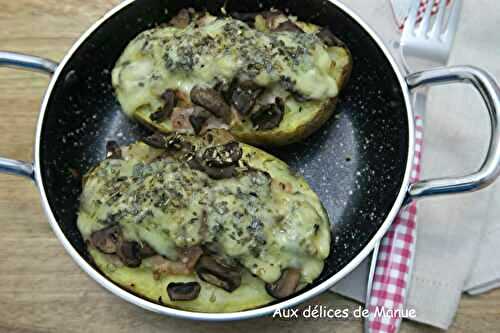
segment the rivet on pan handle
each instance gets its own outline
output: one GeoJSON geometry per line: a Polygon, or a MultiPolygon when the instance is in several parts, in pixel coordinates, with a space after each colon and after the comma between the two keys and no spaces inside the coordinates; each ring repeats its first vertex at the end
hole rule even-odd
{"type": "Polygon", "coordinates": [[[438,85],[461,82],[470,83],[474,86],[481,95],[485,103],[489,114],[491,125],[491,134],[488,151],[486,157],[478,171],[467,176],[452,178],[440,178],[420,181],[410,185],[408,192],[408,201],[430,196],[476,191],[485,187],[492,183],[500,175],[500,131],[499,126],[500,118],[498,111],[500,104],[500,89],[492,76],[483,70],[470,66],[458,66],[454,67],[439,68],[411,74],[406,79],[407,83],[410,89],[425,85],[438,85]]]}
{"type": "MultiPolygon", "coordinates": [[[[36,71],[48,74],[53,74],[57,67],[57,63],[51,61],[47,59],[37,57],[18,53],[0,51],[0,67],[9,67],[34,71],[36,71]]],[[[34,172],[33,163],[21,161],[0,157],[0,173],[7,173],[27,177],[34,180],[34,172]]]]}

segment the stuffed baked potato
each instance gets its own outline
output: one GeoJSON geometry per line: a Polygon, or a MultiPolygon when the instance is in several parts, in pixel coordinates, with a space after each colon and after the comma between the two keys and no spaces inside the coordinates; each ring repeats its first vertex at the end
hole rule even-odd
{"type": "Polygon", "coordinates": [[[152,128],[167,133],[175,131],[201,133],[211,128],[225,128],[243,142],[259,145],[284,145],[303,139],[321,126],[333,113],[339,92],[348,79],[353,61],[346,46],[327,29],[299,21],[276,10],[255,14],[236,14],[232,16],[219,17],[184,9],[168,24],[143,32],[130,42],[117,62],[112,73],[112,82],[118,99],[125,113],[152,128]]]}
{"type": "Polygon", "coordinates": [[[98,268],[114,282],[135,293],[158,303],[187,310],[205,312],[231,312],[262,306],[274,300],[287,297],[299,290],[319,276],[330,248],[330,229],[327,215],[319,199],[302,177],[291,172],[285,163],[259,149],[236,141],[225,130],[208,130],[203,136],[176,133],[166,136],[157,134],[123,148],[112,142],[108,142],[108,157],[84,175],[77,225],[87,245],[88,252],[98,268]]]}

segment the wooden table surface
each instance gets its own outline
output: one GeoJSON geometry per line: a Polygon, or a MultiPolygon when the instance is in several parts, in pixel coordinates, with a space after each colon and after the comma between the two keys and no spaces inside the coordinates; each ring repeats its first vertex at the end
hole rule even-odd
{"type": "MultiPolygon", "coordinates": [[[[273,332],[280,329],[290,332],[361,332],[361,322],[357,320],[342,321],[326,320],[275,320],[267,318],[227,324],[199,323],[164,317],[145,311],[121,300],[101,288],[73,263],[57,240],[49,226],[39,203],[39,195],[34,185],[28,180],[0,174],[0,332],[73,332],[78,331],[101,332],[227,332],[244,331],[273,332]]],[[[115,0],[89,0],[85,1],[67,0],[0,0],[0,49],[29,53],[59,60],[79,35],[94,21],[119,1],[115,0]]],[[[31,160],[36,117],[43,92],[49,80],[43,75],[0,68],[0,155],[23,160],[31,160]]],[[[449,332],[500,332],[500,290],[477,297],[463,296],[455,323],[449,332]]],[[[333,307],[356,307],[354,303],[334,294],[326,293],[311,302],[333,307]]],[[[438,331],[419,324],[404,322],[401,332],[432,332],[438,331]]]]}

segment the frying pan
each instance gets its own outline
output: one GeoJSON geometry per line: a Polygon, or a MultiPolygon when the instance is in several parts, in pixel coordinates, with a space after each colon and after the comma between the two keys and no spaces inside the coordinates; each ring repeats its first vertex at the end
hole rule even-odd
{"type": "Polygon", "coordinates": [[[141,307],[163,314],[192,319],[217,320],[243,319],[271,313],[277,309],[296,305],[328,289],[358,265],[370,252],[387,230],[402,205],[419,198],[477,190],[491,183],[500,172],[499,119],[498,111],[500,92],[494,79],[484,71],[473,67],[453,67],[436,69],[404,76],[380,39],[356,14],[338,1],[254,0],[223,1],[179,0],[129,0],[118,5],[97,22],[77,41],[59,64],[46,59],[8,52],[0,52],[0,65],[40,71],[52,75],[38,118],[33,163],[0,158],[0,171],[32,178],[40,192],[42,204],[52,228],[66,250],[84,271],[104,287],[122,298],[141,307]],[[351,49],[354,65],[351,80],[339,99],[337,115],[304,142],[271,151],[304,176],[319,195],[330,217],[333,232],[331,250],[323,272],[310,286],[289,298],[260,308],[234,313],[198,313],[168,308],[141,298],[119,287],[105,277],[86,260],[84,244],[76,227],[78,200],[81,189],[81,175],[105,156],[105,145],[108,140],[116,140],[121,144],[127,144],[145,135],[145,130],[124,116],[112,91],[110,72],[127,43],[140,32],[165,22],[179,10],[188,6],[218,14],[224,4],[227,12],[255,12],[274,7],[293,14],[301,20],[329,27],[351,49]],[[476,173],[463,177],[428,180],[410,184],[410,169],[414,148],[414,124],[409,92],[419,86],[464,82],[472,84],[483,98],[491,120],[491,137],[486,158],[476,173]]]}

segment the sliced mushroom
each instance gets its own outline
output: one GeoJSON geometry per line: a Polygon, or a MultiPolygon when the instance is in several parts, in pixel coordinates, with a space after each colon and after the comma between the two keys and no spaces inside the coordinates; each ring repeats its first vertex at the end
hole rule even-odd
{"type": "Polygon", "coordinates": [[[199,260],[197,264],[196,269],[198,275],[202,280],[221,288],[229,292],[233,291],[240,286],[241,282],[241,275],[238,268],[226,265],[217,260],[210,256],[204,255],[199,260]]]}
{"type": "Polygon", "coordinates": [[[265,19],[268,29],[273,30],[277,27],[279,21],[285,16],[283,12],[279,10],[273,9],[272,10],[264,11],[259,14],[265,19]]]}
{"type": "Polygon", "coordinates": [[[302,33],[303,31],[300,27],[293,22],[289,20],[286,21],[281,23],[272,31],[281,32],[285,32],[283,31],[291,32],[302,33]]]}
{"type": "Polygon", "coordinates": [[[164,106],[155,112],[150,115],[150,119],[154,122],[162,122],[168,119],[171,115],[174,108],[176,104],[176,94],[174,90],[168,89],[161,95],[162,100],[165,102],[164,106]]]}
{"type": "Polygon", "coordinates": [[[300,270],[295,268],[288,268],[283,271],[281,276],[276,282],[272,283],[267,283],[266,288],[267,292],[272,296],[278,299],[286,298],[291,295],[295,292],[300,280],[300,270]]]}
{"type": "Polygon", "coordinates": [[[317,35],[326,45],[330,47],[339,46],[344,46],[344,43],[333,34],[327,27],[323,27],[317,34],[317,35]]]}
{"type": "Polygon", "coordinates": [[[141,255],[141,251],[139,243],[132,241],[122,241],[117,248],[116,252],[118,256],[123,263],[125,265],[129,267],[136,267],[140,266],[142,260],[141,255]]]}
{"type": "Polygon", "coordinates": [[[108,227],[107,227],[98,231],[93,232],[90,237],[90,241],[92,245],[102,252],[108,254],[112,254],[117,251],[117,247],[121,240],[122,235],[120,225],[113,225],[108,227]]]}
{"type": "Polygon", "coordinates": [[[188,165],[191,169],[200,171],[206,173],[210,178],[215,179],[222,179],[231,178],[237,175],[237,171],[235,165],[219,166],[208,165],[207,163],[193,153],[188,153],[185,158],[188,165]]]}
{"type": "Polygon", "coordinates": [[[190,93],[191,101],[195,104],[203,107],[209,111],[217,117],[223,119],[226,123],[230,123],[232,118],[230,106],[227,104],[222,96],[217,90],[210,88],[205,88],[198,86],[194,86],[190,93]]]}
{"type": "Polygon", "coordinates": [[[167,287],[167,292],[170,300],[175,301],[181,301],[192,300],[197,298],[200,292],[201,288],[200,284],[197,282],[189,282],[185,283],[179,282],[181,283],[170,282],[167,287]]]}
{"type": "Polygon", "coordinates": [[[175,16],[169,21],[169,25],[170,25],[177,28],[181,28],[181,29],[185,28],[190,24],[191,18],[191,14],[189,9],[184,8],[179,11],[176,16],[175,16]]]}
{"type": "Polygon", "coordinates": [[[205,166],[204,165],[203,170],[210,178],[217,179],[225,179],[235,177],[237,173],[236,171],[236,167],[233,165],[225,167],[215,167],[205,166]]]}
{"type": "Polygon", "coordinates": [[[311,100],[311,98],[304,95],[296,89],[296,82],[289,77],[287,76],[283,76],[281,77],[280,78],[280,85],[287,91],[299,102],[303,102],[311,100]]]}
{"type": "Polygon", "coordinates": [[[123,264],[130,267],[136,267],[140,265],[142,258],[150,257],[156,254],[156,251],[150,247],[146,242],[142,246],[135,241],[127,241],[123,239],[122,231],[120,225],[113,225],[92,233],[90,237],[90,243],[100,251],[107,254],[117,254],[123,264]]]}
{"type": "Polygon", "coordinates": [[[176,134],[169,137],[168,137],[166,145],[167,148],[172,150],[179,151],[186,151],[191,152],[194,148],[194,147],[190,142],[186,141],[182,135],[181,135],[176,134]]]}
{"type": "Polygon", "coordinates": [[[208,117],[198,115],[194,115],[194,114],[189,116],[189,120],[195,134],[199,134],[200,133],[202,128],[205,124],[208,118],[208,117]]]}
{"type": "Polygon", "coordinates": [[[155,250],[148,244],[144,242],[142,242],[142,246],[140,248],[140,254],[141,258],[148,258],[153,256],[157,254],[155,250]]]}
{"type": "Polygon", "coordinates": [[[233,12],[229,15],[235,19],[239,20],[246,23],[251,26],[253,26],[255,21],[256,16],[260,14],[261,13],[255,12],[249,12],[245,13],[239,12],[233,12]]]}
{"type": "Polygon", "coordinates": [[[262,106],[258,111],[250,115],[250,119],[254,127],[258,130],[269,130],[278,127],[282,120],[284,115],[284,110],[285,108],[283,100],[278,97],[275,99],[275,103],[262,106]]]}
{"type": "Polygon", "coordinates": [[[161,98],[166,104],[169,108],[169,109],[173,109],[177,101],[177,93],[175,90],[171,89],[166,89],[162,95],[161,94],[161,98]]]}
{"type": "Polygon", "coordinates": [[[195,107],[195,109],[191,115],[189,116],[189,120],[191,125],[193,128],[195,134],[200,134],[201,130],[206,123],[209,117],[210,117],[210,113],[208,111],[201,107],[195,107]]]}
{"type": "Polygon", "coordinates": [[[251,110],[255,104],[256,100],[263,91],[263,89],[257,85],[250,81],[240,81],[236,78],[232,83],[228,95],[228,99],[233,106],[243,115],[247,115],[251,110]]]}
{"type": "Polygon", "coordinates": [[[202,156],[202,160],[209,166],[214,167],[224,167],[236,164],[241,158],[243,153],[240,145],[237,141],[233,141],[226,144],[222,145],[213,146],[206,149],[205,150],[202,156]]]}
{"type": "Polygon", "coordinates": [[[121,149],[116,141],[111,141],[113,140],[106,142],[106,157],[110,159],[122,159],[122,154],[121,149]]]}
{"type": "Polygon", "coordinates": [[[259,14],[265,18],[266,19],[277,18],[285,15],[284,12],[278,9],[273,8],[273,9],[260,12],[259,14]]]}
{"type": "Polygon", "coordinates": [[[210,15],[206,12],[198,16],[195,22],[195,27],[203,27],[209,24],[217,19],[217,17],[210,15]]]}
{"type": "Polygon", "coordinates": [[[190,168],[194,170],[203,171],[203,165],[196,155],[193,153],[188,153],[185,158],[187,163],[190,168]]]}
{"type": "Polygon", "coordinates": [[[213,89],[217,91],[218,93],[222,95],[228,88],[228,84],[223,80],[217,78],[216,81],[215,86],[214,84],[213,89]]]}
{"type": "Polygon", "coordinates": [[[164,149],[166,148],[166,141],[165,136],[160,133],[157,132],[149,136],[143,138],[142,141],[153,148],[164,149]]]}

